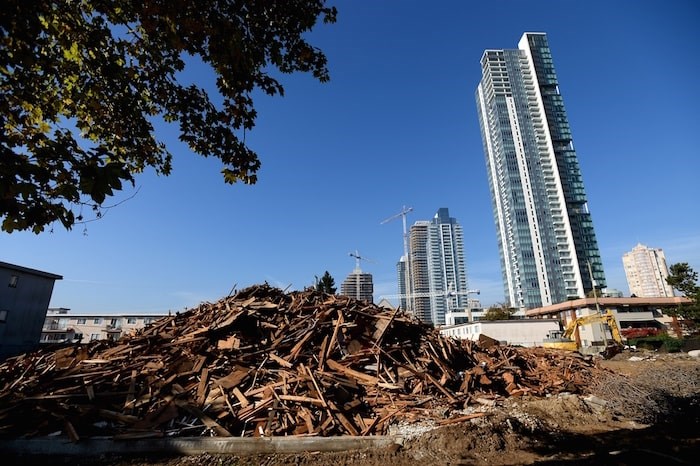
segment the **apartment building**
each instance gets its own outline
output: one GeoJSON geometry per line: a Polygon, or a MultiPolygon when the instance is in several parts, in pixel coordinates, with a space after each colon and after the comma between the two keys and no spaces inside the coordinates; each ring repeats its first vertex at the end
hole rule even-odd
{"type": "Polygon", "coordinates": [[[88,313],[72,313],[66,308],[50,308],[46,314],[46,318],[41,333],[40,343],[44,344],[99,340],[116,340],[123,336],[146,326],[169,314],[166,313],[140,314],[110,314],[88,313]]]}
{"type": "Polygon", "coordinates": [[[537,308],[584,297],[594,288],[605,288],[606,282],[601,259],[576,152],[547,37],[545,33],[524,33],[516,49],[488,49],[481,57],[482,77],[476,92],[476,99],[498,240],[505,296],[510,306],[521,309],[537,308]]]}

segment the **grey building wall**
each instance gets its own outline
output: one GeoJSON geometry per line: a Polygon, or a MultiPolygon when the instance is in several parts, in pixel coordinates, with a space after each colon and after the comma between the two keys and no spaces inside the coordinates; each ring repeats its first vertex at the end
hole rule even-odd
{"type": "Polygon", "coordinates": [[[38,345],[52,293],[55,280],[63,279],[61,276],[3,262],[0,262],[0,360],[11,356],[35,349],[38,345]]]}

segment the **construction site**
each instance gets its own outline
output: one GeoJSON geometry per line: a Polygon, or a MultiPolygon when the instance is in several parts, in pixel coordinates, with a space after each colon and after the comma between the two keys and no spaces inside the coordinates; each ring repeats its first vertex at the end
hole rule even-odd
{"type": "Polygon", "coordinates": [[[49,460],[58,464],[168,465],[261,464],[358,464],[636,464],[648,458],[663,464],[695,464],[700,450],[700,361],[690,353],[622,352],[610,359],[557,348],[527,348],[503,345],[486,337],[477,342],[452,339],[400,310],[389,310],[364,301],[307,290],[287,293],[265,284],[248,288],[233,295],[165,318],[116,341],[97,341],[38,350],[11,358],[0,364],[0,451],[15,464],[49,460]]]}

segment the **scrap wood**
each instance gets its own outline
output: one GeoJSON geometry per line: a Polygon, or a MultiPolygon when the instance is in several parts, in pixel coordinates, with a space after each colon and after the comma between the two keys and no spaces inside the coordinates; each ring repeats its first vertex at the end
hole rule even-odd
{"type": "Polygon", "coordinates": [[[360,433],[358,429],[332,401],[328,401],[328,405],[332,414],[341,424],[345,429],[349,435],[358,436],[360,433]]]}
{"type": "Polygon", "coordinates": [[[68,422],[81,438],[94,433],[122,438],[161,435],[293,435],[362,435],[383,434],[397,417],[419,420],[448,405],[463,404],[484,396],[519,396],[525,393],[537,396],[568,390],[584,391],[586,381],[594,378],[596,369],[589,360],[562,356],[546,350],[492,346],[487,349],[473,342],[451,340],[399,310],[390,310],[342,296],[331,296],[312,291],[286,293],[268,285],[258,285],[224,299],[166,317],[118,341],[93,341],[55,350],[45,349],[11,358],[0,364],[0,436],[45,435],[59,430],[71,436],[64,414],[70,412],[85,413],[84,417],[71,417],[68,422]]]}
{"type": "Polygon", "coordinates": [[[268,355],[271,359],[281,365],[281,366],[289,368],[293,367],[292,363],[282,358],[271,352],[268,355]]]}
{"type": "Polygon", "coordinates": [[[247,407],[250,403],[243,393],[242,393],[238,387],[234,387],[233,389],[233,393],[236,398],[243,408],[247,407]]]}
{"type": "Polygon", "coordinates": [[[343,365],[337,362],[332,359],[327,359],[326,363],[330,369],[341,373],[352,378],[356,379],[360,383],[375,385],[379,383],[378,378],[350,368],[343,365]]]}
{"type": "Polygon", "coordinates": [[[205,426],[210,429],[218,435],[216,436],[230,437],[233,435],[215,421],[198,408],[184,401],[176,401],[176,405],[194,416],[200,419],[205,426]]]}
{"type": "Polygon", "coordinates": [[[372,336],[372,338],[374,341],[375,345],[379,345],[387,329],[392,323],[398,312],[400,308],[397,307],[391,314],[388,318],[380,315],[377,323],[375,326],[375,331],[372,336]]]}
{"type": "Polygon", "coordinates": [[[71,422],[67,420],[64,420],[64,424],[66,433],[68,436],[71,442],[75,443],[79,441],[80,437],[71,422]]]}
{"type": "Polygon", "coordinates": [[[319,406],[325,406],[325,402],[323,400],[315,398],[304,396],[289,395],[279,394],[281,395],[276,395],[280,400],[297,402],[298,403],[306,403],[319,406]]]}
{"type": "Polygon", "coordinates": [[[227,389],[237,386],[245,380],[250,376],[251,370],[247,368],[240,366],[235,366],[231,372],[226,376],[218,379],[214,381],[215,384],[227,389]]]}
{"type": "MultiPolygon", "coordinates": [[[[209,379],[209,368],[204,368],[201,373],[200,380],[197,389],[196,397],[198,406],[203,406],[206,399],[208,385],[209,379]]],[[[219,383],[218,385],[220,388],[221,386],[219,383]]]]}

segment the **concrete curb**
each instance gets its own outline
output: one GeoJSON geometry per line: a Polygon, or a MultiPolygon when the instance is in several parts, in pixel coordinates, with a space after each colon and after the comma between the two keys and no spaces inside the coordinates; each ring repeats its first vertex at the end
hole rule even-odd
{"type": "Polygon", "coordinates": [[[343,436],[339,437],[286,437],[240,438],[195,437],[177,438],[166,438],[120,441],[109,439],[82,439],[78,442],[74,443],[63,437],[5,440],[0,441],[0,454],[27,455],[97,456],[103,454],[134,455],[147,453],[193,455],[208,453],[212,454],[249,455],[275,453],[300,453],[314,451],[326,452],[380,448],[403,444],[403,437],[393,436],[378,436],[364,437],[343,436]]]}

